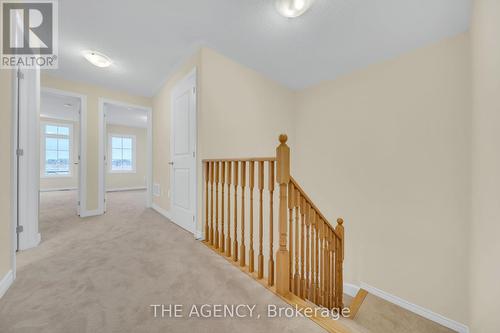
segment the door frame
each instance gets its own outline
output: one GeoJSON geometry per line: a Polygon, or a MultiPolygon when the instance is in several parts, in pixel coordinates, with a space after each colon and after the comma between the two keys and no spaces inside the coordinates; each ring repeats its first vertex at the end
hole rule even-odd
{"type": "Polygon", "coordinates": [[[103,97],[99,97],[98,102],[98,154],[98,181],[99,185],[98,198],[98,208],[99,214],[104,214],[106,209],[105,201],[106,191],[106,184],[105,179],[107,170],[105,161],[106,157],[106,152],[105,141],[107,133],[106,130],[106,124],[104,111],[104,106],[106,103],[143,110],[147,112],[147,137],[146,141],[147,149],[147,155],[146,182],[147,192],[146,207],[152,207],[152,169],[153,165],[152,148],[152,107],[148,107],[115,100],[103,97]]]}
{"type": "MultiPolygon", "coordinates": [[[[194,89],[194,100],[195,116],[193,120],[194,122],[194,155],[193,162],[194,181],[190,190],[194,193],[193,214],[194,218],[192,228],[188,231],[193,233],[196,239],[199,233],[198,228],[199,213],[198,215],[198,133],[198,92],[197,69],[195,66],[190,72],[181,79],[177,81],[171,91],[170,96],[170,149],[169,162],[172,162],[173,158],[173,146],[174,140],[173,136],[174,130],[173,122],[174,112],[173,114],[174,102],[173,96],[183,85],[192,84],[194,89]]],[[[170,209],[172,210],[174,197],[173,190],[173,180],[172,165],[169,165],[169,177],[170,187],[169,185],[170,209]]],[[[171,210],[170,215],[171,221],[177,224],[173,219],[174,215],[171,210]]]]}
{"type": "Polygon", "coordinates": [[[87,103],[87,96],[69,91],[47,87],[41,87],[41,93],[49,93],[78,98],[80,101],[79,128],[79,154],[80,158],[78,162],[78,184],[78,201],[79,203],[77,213],[80,217],[92,216],[87,209],[86,200],[87,202],[87,184],[86,180],[87,176],[87,103]]]}

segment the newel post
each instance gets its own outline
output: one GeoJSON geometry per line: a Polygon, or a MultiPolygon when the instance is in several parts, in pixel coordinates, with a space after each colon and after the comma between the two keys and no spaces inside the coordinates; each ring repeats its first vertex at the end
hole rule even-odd
{"type": "Polygon", "coordinates": [[[290,180],[290,149],[287,145],[287,135],[283,134],[279,138],[280,144],[277,148],[276,152],[277,164],[277,182],[279,186],[279,248],[276,257],[276,289],[279,294],[283,296],[287,296],[289,292],[289,280],[290,276],[289,253],[287,246],[287,205],[288,201],[287,196],[288,192],[287,187],[290,180]]]}

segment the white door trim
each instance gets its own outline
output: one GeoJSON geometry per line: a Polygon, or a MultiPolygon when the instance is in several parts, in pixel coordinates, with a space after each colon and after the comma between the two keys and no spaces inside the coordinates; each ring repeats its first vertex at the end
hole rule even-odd
{"type": "MultiPolygon", "coordinates": [[[[19,115],[18,124],[19,132],[16,137],[15,148],[17,148],[17,138],[19,141],[19,148],[23,151],[19,159],[19,164],[17,164],[16,154],[14,149],[14,157],[16,160],[16,171],[20,173],[15,178],[16,187],[15,194],[19,200],[14,208],[17,216],[17,209],[19,209],[19,216],[15,217],[19,220],[19,225],[23,227],[23,231],[17,235],[15,226],[13,232],[16,237],[16,244],[19,237],[19,250],[25,250],[38,246],[40,239],[40,235],[38,227],[39,202],[40,156],[40,139],[39,135],[40,127],[39,111],[40,103],[40,73],[39,69],[22,69],[22,74],[20,82],[22,89],[18,91],[19,101],[23,101],[19,107],[19,115]]],[[[17,131],[17,126],[13,131],[17,131]]]]}
{"type": "Polygon", "coordinates": [[[153,163],[152,152],[152,114],[153,116],[152,108],[102,97],[100,97],[98,101],[98,125],[99,129],[98,138],[99,141],[98,146],[98,181],[99,185],[98,200],[99,203],[97,211],[99,215],[104,213],[105,210],[104,201],[106,191],[105,184],[105,176],[106,172],[105,161],[105,150],[106,152],[104,141],[106,131],[105,129],[106,123],[104,117],[104,103],[144,110],[148,113],[147,128],[147,169],[146,176],[147,198],[146,206],[149,208],[152,204],[152,167],[153,163]]]}
{"type": "Polygon", "coordinates": [[[42,87],[41,90],[43,92],[73,97],[80,99],[79,131],[79,150],[80,160],[78,166],[79,179],[78,194],[78,200],[80,203],[77,214],[81,217],[87,217],[89,213],[86,203],[87,195],[87,184],[86,180],[87,176],[87,96],[69,91],[46,87],[42,87]]]}
{"type": "MultiPolygon", "coordinates": [[[[173,146],[174,142],[173,135],[174,131],[173,122],[174,113],[172,112],[174,107],[174,100],[172,97],[178,89],[180,89],[191,82],[194,82],[194,87],[195,91],[194,96],[194,100],[195,116],[193,120],[195,129],[194,133],[194,153],[195,157],[193,161],[194,181],[191,190],[194,194],[193,213],[194,217],[193,224],[188,231],[192,232],[195,237],[197,237],[198,231],[197,232],[198,218],[198,170],[197,166],[198,162],[198,153],[197,149],[198,143],[198,107],[197,98],[198,94],[197,83],[197,69],[195,66],[188,74],[176,83],[170,94],[170,138],[170,163],[173,159],[173,146]]],[[[172,212],[174,195],[172,186],[173,179],[172,169],[170,165],[170,205],[171,213],[170,211],[171,220],[176,223],[174,214],[172,212]]]]}

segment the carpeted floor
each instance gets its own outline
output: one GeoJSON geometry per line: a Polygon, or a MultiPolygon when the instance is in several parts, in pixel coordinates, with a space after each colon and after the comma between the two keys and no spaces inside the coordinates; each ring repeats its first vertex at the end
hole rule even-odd
{"type": "Polygon", "coordinates": [[[108,193],[108,212],[103,216],[81,219],[75,215],[76,192],[46,192],[41,195],[40,227],[42,242],[39,247],[18,254],[17,280],[0,301],[0,332],[45,332],[49,333],[108,332],[324,332],[315,323],[305,318],[269,318],[265,316],[267,303],[287,306],[281,300],[197,241],[192,236],[152,210],[145,208],[145,191],[108,193]],[[255,312],[263,315],[259,318],[210,319],[186,318],[192,304],[206,304],[258,304],[255,312]],[[151,304],[184,304],[184,318],[154,318],[151,304]]]}

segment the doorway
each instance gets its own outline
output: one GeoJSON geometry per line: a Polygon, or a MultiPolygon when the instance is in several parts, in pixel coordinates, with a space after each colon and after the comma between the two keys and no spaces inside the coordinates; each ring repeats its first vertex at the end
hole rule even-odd
{"type": "Polygon", "coordinates": [[[42,87],[40,95],[40,125],[39,130],[40,152],[40,179],[39,186],[40,190],[39,205],[39,226],[43,239],[49,239],[66,228],[69,224],[57,219],[58,215],[67,217],[73,215],[82,216],[82,206],[83,197],[80,190],[82,186],[81,156],[83,139],[82,135],[82,115],[83,97],[72,93],[42,87]]]}
{"type": "Polygon", "coordinates": [[[102,213],[106,213],[110,207],[109,203],[111,198],[115,199],[115,206],[119,207],[118,201],[125,200],[132,202],[140,200],[145,207],[151,207],[152,152],[152,112],[151,108],[121,102],[102,98],[99,101],[99,144],[100,165],[99,170],[99,201],[102,213]]]}

